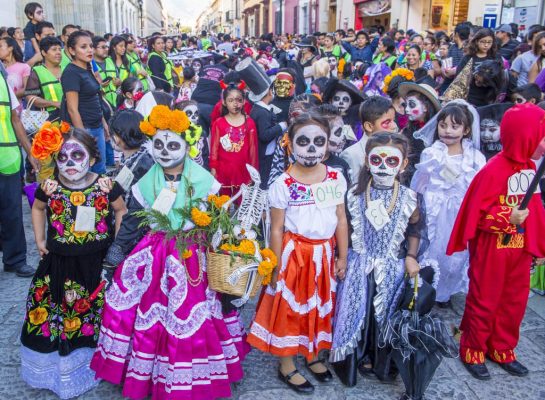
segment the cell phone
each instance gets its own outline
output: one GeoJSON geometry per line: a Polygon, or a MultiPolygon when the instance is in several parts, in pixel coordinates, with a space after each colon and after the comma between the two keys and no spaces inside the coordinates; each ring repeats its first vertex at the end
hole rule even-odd
{"type": "Polygon", "coordinates": [[[103,79],[103,83],[109,83],[112,79],[112,77],[105,77],[107,78],[103,79]]]}

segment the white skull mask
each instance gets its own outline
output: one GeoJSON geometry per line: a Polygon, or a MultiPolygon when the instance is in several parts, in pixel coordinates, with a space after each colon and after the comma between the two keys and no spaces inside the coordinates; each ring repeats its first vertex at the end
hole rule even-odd
{"type": "Polygon", "coordinates": [[[396,177],[399,173],[403,164],[403,156],[401,152],[397,147],[389,146],[379,146],[372,149],[369,154],[367,159],[370,171],[371,174],[375,183],[382,186],[389,187],[393,186],[396,177]]]}
{"type": "Polygon", "coordinates": [[[152,154],[155,161],[165,169],[175,168],[183,163],[186,155],[187,148],[187,144],[183,138],[178,134],[164,130],[158,130],[156,134],[153,137],[153,145],[152,154]]]}
{"type": "Polygon", "coordinates": [[[322,161],[326,153],[327,135],[318,125],[306,125],[299,129],[295,134],[293,138],[293,153],[295,158],[298,163],[305,167],[313,167],[322,161]]]}
{"type": "Polygon", "coordinates": [[[486,118],[481,120],[480,125],[480,131],[481,141],[484,143],[495,143],[500,141],[500,127],[498,122],[492,119],[486,118]]]}
{"type": "Polygon", "coordinates": [[[64,143],[57,157],[57,165],[60,175],[70,182],[77,183],[85,178],[90,168],[90,157],[89,153],[81,143],[75,140],[71,139],[64,143]]]}
{"type": "Polygon", "coordinates": [[[192,123],[196,125],[198,124],[199,116],[199,112],[197,106],[198,105],[191,104],[187,106],[183,109],[190,121],[192,123]]]}
{"type": "Polygon", "coordinates": [[[328,145],[328,149],[332,154],[338,155],[343,150],[347,140],[346,135],[346,131],[344,128],[344,123],[341,117],[336,117],[330,121],[330,129],[331,133],[329,139],[328,145]]]}
{"type": "Polygon", "coordinates": [[[405,111],[410,121],[416,121],[420,120],[424,117],[426,112],[428,111],[426,105],[416,96],[412,95],[407,97],[406,100],[405,111]]]}
{"type": "Polygon", "coordinates": [[[352,99],[349,93],[345,91],[336,91],[332,99],[331,103],[339,109],[344,116],[352,104],[352,99]]]}

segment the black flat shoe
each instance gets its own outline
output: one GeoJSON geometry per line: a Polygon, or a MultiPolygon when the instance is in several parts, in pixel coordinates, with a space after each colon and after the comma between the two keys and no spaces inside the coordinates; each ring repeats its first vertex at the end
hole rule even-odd
{"type": "Polygon", "coordinates": [[[314,372],[310,367],[317,364],[321,363],[325,368],[325,364],[320,360],[316,360],[315,362],[307,363],[308,370],[312,373],[316,380],[322,383],[328,382],[334,379],[330,371],[329,371],[326,366],[326,371],[324,372],[314,372]]]}
{"type": "Polygon", "coordinates": [[[296,369],[287,375],[283,375],[279,369],[278,372],[278,378],[282,381],[287,384],[289,388],[293,390],[297,393],[304,394],[312,394],[314,391],[314,386],[307,380],[303,383],[299,385],[294,384],[289,381],[294,376],[300,372],[296,369]]]}
{"type": "Polygon", "coordinates": [[[485,364],[470,364],[463,362],[462,362],[465,367],[470,373],[473,377],[479,380],[487,380],[491,379],[491,377],[487,368],[485,364]]]}
{"type": "Polygon", "coordinates": [[[527,368],[519,362],[515,360],[515,361],[508,363],[498,363],[499,366],[503,369],[510,374],[515,376],[522,377],[528,375],[529,372],[527,368]]]}

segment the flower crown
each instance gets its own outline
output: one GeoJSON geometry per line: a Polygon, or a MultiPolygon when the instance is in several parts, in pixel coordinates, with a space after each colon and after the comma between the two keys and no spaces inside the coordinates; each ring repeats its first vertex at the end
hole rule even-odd
{"type": "Polygon", "coordinates": [[[31,155],[39,160],[45,160],[54,156],[60,151],[64,141],[63,134],[70,132],[71,127],[68,123],[63,121],[59,122],[54,122],[46,121],[34,136],[31,148],[31,155]]]}
{"type": "Polygon", "coordinates": [[[202,128],[192,124],[184,111],[176,110],[170,110],[169,106],[161,105],[156,105],[147,118],[140,122],[140,128],[143,133],[150,137],[154,136],[158,130],[167,130],[179,135],[187,142],[190,147],[189,156],[192,158],[198,157],[199,151],[196,145],[202,134],[202,128]]]}
{"type": "Polygon", "coordinates": [[[404,78],[408,81],[413,81],[414,79],[414,72],[408,69],[404,68],[396,68],[391,74],[386,76],[384,79],[383,83],[384,83],[383,91],[386,95],[387,94],[389,87],[389,85],[392,79],[397,76],[400,76],[404,78]]]}

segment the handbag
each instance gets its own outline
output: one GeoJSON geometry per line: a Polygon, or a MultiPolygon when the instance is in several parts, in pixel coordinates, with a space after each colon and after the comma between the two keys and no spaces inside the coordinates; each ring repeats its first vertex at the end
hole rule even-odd
{"type": "Polygon", "coordinates": [[[24,128],[28,135],[31,135],[37,132],[43,124],[47,121],[49,117],[49,113],[43,108],[37,111],[31,109],[37,97],[33,96],[27,105],[27,108],[22,111],[20,118],[24,128]]]}
{"type": "Polygon", "coordinates": [[[432,284],[434,274],[432,268],[423,268],[414,279],[410,279],[408,275],[405,278],[405,288],[400,297],[397,310],[413,310],[422,316],[430,312],[435,303],[436,293],[435,289],[432,284]]]}

